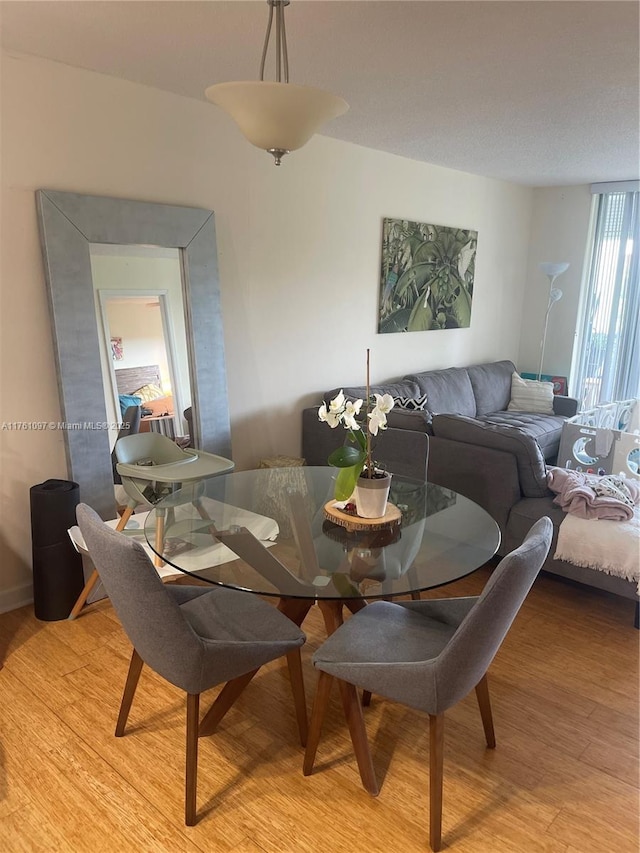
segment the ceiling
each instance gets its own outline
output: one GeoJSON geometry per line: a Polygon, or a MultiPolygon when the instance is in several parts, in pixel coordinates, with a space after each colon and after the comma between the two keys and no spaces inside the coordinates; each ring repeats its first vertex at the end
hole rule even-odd
{"type": "MultiPolygon", "coordinates": [[[[326,89],[347,99],[350,111],[322,128],[325,135],[422,161],[531,186],[569,185],[639,178],[639,4],[634,0],[353,0],[293,0],[286,13],[291,81],[326,89]]],[[[8,51],[32,54],[202,100],[206,86],[230,80],[256,79],[268,12],[265,0],[159,0],[48,0],[6,0],[0,3],[3,47],[8,51]]]]}

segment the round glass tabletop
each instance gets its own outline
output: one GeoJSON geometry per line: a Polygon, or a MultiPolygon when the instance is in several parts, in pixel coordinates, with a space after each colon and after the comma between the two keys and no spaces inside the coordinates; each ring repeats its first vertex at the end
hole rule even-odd
{"type": "Polygon", "coordinates": [[[437,587],[463,577],[487,562],[496,552],[500,542],[499,528],[489,514],[471,500],[443,487],[394,475],[388,500],[400,510],[402,521],[394,526],[375,530],[348,530],[326,517],[325,507],[332,502],[336,469],[329,466],[263,469],[231,473],[184,486],[159,502],[148,514],[144,533],[151,548],[167,563],[187,575],[214,584],[268,596],[308,599],[365,599],[403,595],[437,587]]]}

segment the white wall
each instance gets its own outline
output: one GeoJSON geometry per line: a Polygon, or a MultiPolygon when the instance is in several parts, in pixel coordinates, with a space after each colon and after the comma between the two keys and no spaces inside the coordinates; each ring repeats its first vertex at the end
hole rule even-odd
{"type": "MultiPolygon", "coordinates": [[[[31,57],[5,56],[2,71],[2,197],[1,378],[0,421],[58,420],[59,411],[52,345],[38,238],[34,190],[45,188],[199,206],[215,210],[217,228],[234,457],[239,468],[253,467],[263,455],[300,453],[300,411],[304,405],[319,404],[321,392],[342,383],[363,384],[366,348],[371,346],[373,382],[414,371],[518,356],[532,201],[530,189],[412,161],[319,136],[276,168],[269,156],[246,143],[230,120],[212,105],[31,57]],[[471,329],[377,336],[376,332],[382,217],[400,217],[479,231],[471,329]]],[[[61,433],[2,431],[2,505],[0,548],[3,558],[0,597],[16,606],[30,582],[28,487],[49,477],[67,476],[61,433]]]]}
{"type": "MultiPolygon", "coordinates": [[[[538,264],[544,261],[571,263],[569,269],[558,277],[554,285],[563,291],[562,299],[554,305],[550,314],[544,359],[544,373],[569,377],[576,338],[575,333],[579,310],[580,292],[588,261],[587,252],[591,222],[592,197],[589,186],[537,188],[533,193],[533,211],[527,280],[524,303],[521,344],[517,364],[520,371],[537,373],[540,357],[540,347],[549,292],[549,278],[540,271],[538,264]]],[[[570,387],[570,394],[576,391],[570,387]]]]}

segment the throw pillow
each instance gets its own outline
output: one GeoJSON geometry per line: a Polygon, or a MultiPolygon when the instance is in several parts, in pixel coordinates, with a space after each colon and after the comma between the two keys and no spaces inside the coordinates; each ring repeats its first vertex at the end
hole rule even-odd
{"type": "Polygon", "coordinates": [[[135,395],[141,398],[142,402],[149,402],[153,400],[164,396],[163,392],[156,384],[148,384],[134,391],[135,395]]]}
{"type": "Polygon", "coordinates": [[[515,371],[512,375],[511,397],[508,407],[508,411],[534,412],[542,414],[553,414],[553,383],[524,379],[515,371]]]}
{"type": "Polygon", "coordinates": [[[427,394],[422,394],[416,398],[403,396],[397,396],[393,397],[395,406],[404,409],[412,411],[419,411],[424,410],[427,400],[427,394]]]}

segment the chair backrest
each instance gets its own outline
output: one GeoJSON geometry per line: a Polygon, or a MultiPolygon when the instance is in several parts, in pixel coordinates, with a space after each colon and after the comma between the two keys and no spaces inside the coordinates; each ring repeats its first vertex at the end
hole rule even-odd
{"type": "Polygon", "coordinates": [[[179,607],[169,596],[154,567],[140,544],[107,526],[87,504],[79,504],[76,510],[77,520],[89,553],[124,629],[137,652],[149,666],[173,684],[185,690],[198,683],[201,676],[204,648],[201,640],[180,611],[179,607]]]}
{"type": "Polygon", "coordinates": [[[429,438],[426,434],[411,430],[402,430],[402,440],[398,441],[398,429],[381,431],[374,440],[373,451],[373,458],[390,473],[413,478],[427,480],[427,473],[429,449],[429,438]]]}
{"type": "Polygon", "coordinates": [[[547,555],[551,544],[553,526],[549,518],[545,517],[537,521],[519,547],[501,560],[478,599],[435,662],[436,691],[438,708],[434,713],[446,710],[470,692],[485,674],[534,582],[547,555]]]}
{"type": "MultiPolygon", "coordinates": [[[[128,436],[138,434],[141,417],[141,406],[136,405],[127,407],[122,418],[122,424],[116,439],[116,443],[122,438],[128,436]]],[[[121,477],[117,471],[116,466],[118,461],[114,447],[111,455],[114,483],[118,484],[122,483],[121,477]]]]}
{"type": "Polygon", "coordinates": [[[158,433],[149,432],[126,436],[118,440],[114,448],[118,462],[128,464],[133,464],[145,459],[151,459],[155,465],[165,464],[189,458],[191,454],[187,454],[171,439],[158,433]]]}

